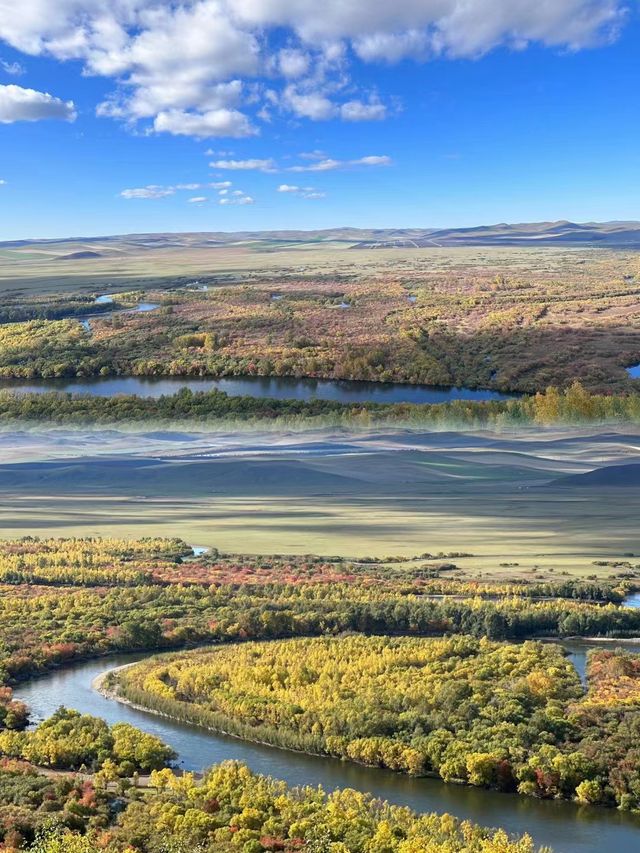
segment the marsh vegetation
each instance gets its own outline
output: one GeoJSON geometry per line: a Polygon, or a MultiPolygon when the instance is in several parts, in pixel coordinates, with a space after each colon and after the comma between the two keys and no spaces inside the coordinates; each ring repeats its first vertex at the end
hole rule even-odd
{"type": "Polygon", "coordinates": [[[163,376],[271,376],[363,380],[534,392],[555,384],[564,387],[579,378],[590,390],[629,390],[635,387],[624,368],[640,358],[640,316],[637,312],[640,271],[636,252],[566,248],[467,248],[359,251],[318,244],[264,253],[259,245],[211,250],[204,248],[146,251],[130,246],[116,264],[108,257],[75,260],[63,275],[45,246],[39,261],[15,251],[0,260],[0,278],[4,292],[0,349],[0,377],[45,378],[108,375],[163,376]],[[95,296],[108,290],[124,306],[148,302],[161,306],[151,313],[113,311],[113,305],[95,305],[95,296]],[[61,327],[59,317],[82,316],[98,308],[111,310],[109,316],[95,316],[89,333],[76,321],[61,327]],[[207,289],[189,287],[192,271],[207,289]],[[39,341],[35,352],[29,339],[35,335],[39,341]]]}

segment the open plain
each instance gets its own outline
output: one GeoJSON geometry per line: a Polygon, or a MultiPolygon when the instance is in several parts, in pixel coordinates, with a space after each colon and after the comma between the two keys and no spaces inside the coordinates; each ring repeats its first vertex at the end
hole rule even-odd
{"type": "Polygon", "coordinates": [[[366,432],[326,431],[278,434],[250,431],[244,433],[77,431],[3,433],[0,439],[4,462],[0,467],[0,536],[107,536],[179,536],[190,542],[229,553],[338,555],[352,559],[461,553],[473,555],[449,560],[457,566],[451,577],[551,579],[564,575],[605,578],[636,571],[640,548],[637,520],[640,509],[640,435],[628,430],[603,434],[593,429],[563,431],[533,430],[510,434],[397,431],[366,432]]]}

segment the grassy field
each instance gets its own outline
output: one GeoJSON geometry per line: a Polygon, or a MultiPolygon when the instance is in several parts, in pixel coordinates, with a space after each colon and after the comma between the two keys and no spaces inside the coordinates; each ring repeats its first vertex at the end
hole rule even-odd
{"type": "Polygon", "coordinates": [[[47,445],[40,433],[13,452],[14,462],[0,466],[0,536],[57,535],[180,536],[189,542],[235,553],[340,555],[353,558],[461,551],[474,556],[452,560],[461,569],[452,576],[556,578],[567,572],[572,575],[606,577],[635,569],[636,560],[624,555],[640,553],[640,478],[636,435],[531,433],[526,437],[418,434],[306,437],[281,437],[270,445],[263,438],[206,436],[150,436],[147,453],[141,434],[130,440],[136,452],[127,451],[127,437],[102,432],[92,443],[84,434],[47,445]],[[631,564],[595,566],[594,561],[631,564]]]}
{"type": "MultiPolygon", "coordinates": [[[[0,498],[3,521],[0,531],[1,536],[107,536],[116,532],[123,537],[181,535],[194,544],[216,546],[231,553],[316,553],[357,557],[419,554],[425,551],[467,550],[477,556],[453,560],[462,569],[451,577],[554,579],[566,572],[572,577],[612,578],[622,571],[619,567],[592,565],[594,560],[622,561],[627,546],[640,544],[635,524],[640,510],[640,499],[624,505],[624,518],[615,508],[603,513],[592,506],[585,511],[584,501],[558,502],[551,508],[560,514],[554,519],[532,506],[520,517],[505,519],[498,516],[474,517],[470,506],[460,508],[458,516],[438,511],[432,506],[399,501],[376,504],[370,501],[357,505],[332,501],[306,501],[304,508],[292,509],[292,500],[219,500],[133,499],[125,497],[9,496],[0,498]]],[[[496,512],[509,510],[505,504],[497,503],[496,512]]]]}
{"type": "MultiPolygon", "coordinates": [[[[501,247],[353,250],[348,243],[304,244],[253,242],[215,248],[182,246],[153,248],[109,240],[103,244],[44,244],[34,247],[5,250],[0,257],[0,283],[5,321],[25,313],[38,320],[56,307],[83,311],[98,293],[126,293],[125,302],[148,299],[162,307],[146,314],[120,314],[93,319],[82,346],[66,354],[55,328],[49,329],[51,358],[35,366],[39,375],[109,374],[184,375],[245,373],[414,382],[531,391],[579,379],[592,390],[623,391],[636,387],[623,368],[640,361],[640,253],[589,248],[501,247]],[[64,254],[90,247],[99,257],[65,259],[64,254]]],[[[0,375],[22,375],[9,344],[0,346],[0,375]]],[[[8,337],[20,337],[23,322],[8,337]]]]}

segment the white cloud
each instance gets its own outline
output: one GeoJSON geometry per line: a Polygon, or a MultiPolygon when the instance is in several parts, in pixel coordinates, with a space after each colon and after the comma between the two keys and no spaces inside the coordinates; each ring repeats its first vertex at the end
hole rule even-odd
{"type": "Polygon", "coordinates": [[[275,170],[275,164],[273,160],[269,158],[267,159],[226,160],[219,160],[213,161],[208,165],[214,169],[237,171],[247,171],[251,170],[268,172],[275,170]]]}
{"type": "Polygon", "coordinates": [[[19,76],[25,73],[25,69],[23,65],[16,61],[12,62],[0,60],[0,68],[3,72],[12,76],[19,76]]]}
{"type": "MultiPolygon", "coordinates": [[[[563,45],[575,49],[589,46],[615,34],[622,21],[625,6],[617,0],[550,0],[534,3],[529,0],[398,0],[392,3],[351,0],[347,2],[312,3],[308,0],[233,0],[232,4],[239,19],[255,26],[269,27],[274,26],[289,27],[306,43],[316,45],[346,41],[355,45],[365,37],[390,35],[410,37],[406,42],[411,54],[415,49],[413,33],[423,33],[434,52],[457,56],[474,56],[498,46],[536,42],[549,46],[563,45]]],[[[395,53],[393,61],[408,55],[395,53]]]]}
{"type": "Polygon", "coordinates": [[[331,171],[346,168],[350,166],[388,166],[392,164],[391,158],[387,155],[368,155],[357,159],[347,160],[339,160],[331,158],[311,162],[304,164],[298,164],[287,168],[287,171],[296,172],[318,172],[331,171]]]}
{"type": "Polygon", "coordinates": [[[69,121],[75,121],[77,115],[73,101],[64,101],[47,93],[40,92],[35,90],[14,85],[0,85],[0,123],[6,124],[21,121],[36,121],[46,119],[61,119],[69,121]]]}
{"type": "Polygon", "coordinates": [[[367,103],[358,100],[354,100],[342,104],[340,108],[340,113],[342,118],[348,121],[380,120],[385,118],[387,114],[387,108],[383,103],[374,100],[367,103]]]}
{"type": "Polygon", "coordinates": [[[120,196],[126,199],[158,199],[173,195],[176,191],[174,187],[165,187],[154,185],[150,185],[140,188],[134,188],[122,190],[120,196]]]}
{"type": "Polygon", "coordinates": [[[310,164],[296,165],[288,168],[288,171],[298,172],[319,171],[329,171],[341,168],[346,163],[332,158],[327,158],[310,164]]]}
{"type": "Polygon", "coordinates": [[[349,161],[351,165],[381,166],[388,166],[392,164],[392,161],[390,157],[386,155],[368,155],[355,160],[349,161]]]}
{"type": "Polygon", "coordinates": [[[3,179],[0,179],[0,186],[2,186],[7,185],[7,181],[3,179]]]}
{"type": "Polygon", "coordinates": [[[203,113],[197,113],[175,110],[160,112],[156,117],[153,124],[155,132],[167,132],[172,134],[203,138],[216,136],[237,137],[244,137],[253,135],[257,132],[245,115],[239,111],[227,109],[218,109],[203,113]]]}
{"type": "MultiPolygon", "coordinates": [[[[214,168],[242,171],[260,171],[272,173],[279,171],[304,172],[322,172],[343,169],[355,166],[373,167],[390,165],[392,161],[387,155],[368,155],[354,160],[339,160],[327,157],[319,151],[305,155],[308,162],[281,169],[273,158],[244,160],[216,161],[210,164],[214,168]],[[325,158],[319,160],[318,156],[325,158]]],[[[233,182],[229,180],[204,183],[192,182],[167,185],[150,184],[145,186],[124,189],[119,193],[122,198],[130,200],[157,200],[172,196],[181,191],[192,191],[213,189],[217,191],[219,204],[231,204],[246,205],[254,203],[254,199],[242,189],[231,189],[233,182]]],[[[283,183],[278,186],[277,191],[283,193],[289,193],[305,199],[317,199],[324,198],[326,194],[314,187],[293,185],[283,183]]],[[[208,201],[208,196],[198,195],[187,199],[191,203],[203,203],[208,201]]]]}
{"type": "Polygon", "coordinates": [[[278,52],[277,62],[280,73],[286,78],[299,78],[306,74],[310,66],[311,58],[308,53],[297,49],[284,49],[278,52]]]}
{"type": "Polygon", "coordinates": [[[294,185],[282,184],[277,187],[277,192],[291,194],[304,199],[315,200],[327,197],[326,193],[319,191],[313,187],[302,187],[294,185]]]}
{"type": "MultiPolygon", "coordinates": [[[[148,185],[144,187],[126,189],[120,192],[121,197],[128,199],[159,199],[174,195],[178,191],[191,191],[204,189],[216,185],[197,183],[180,183],[180,184],[164,186],[162,185],[148,185]]],[[[206,197],[195,197],[189,199],[190,202],[200,200],[207,200],[206,197]]]]}
{"type": "Polygon", "coordinates": [[[418,60],[428,57],[430,44],[428,34],[424,31],[411,29],[401,33],[379,32],[365,35],[355,40],[354,47],[355,51],[360,58],[368,62],[383,61],[389,63],[394,63],[408,57],[418,60]]]}
{"type": "Polygon", "coordinates": [[[298,91],[295,87],[289,86],[285,90],[283,97],[284,104],[297,116],[311,119],[315,121],[328,119],[334,116],[336,112],[336,108],[333,102],[320,91],[302,92],[298,91]]]}
{"type": "MultiPolygon", "coordinates": [[[[395,0],[394,4],[361,0],[330,0],[326,3],[297,0],[137,0],[24,0],[17,4],[0,0],[0,40],[25,54],[82,62],[84,73],[114,79],[114,91],[98,109],[99,114],[145,125],[145,129],[200,138],[211,136],[245,137],[255,132],[252,116],[271,117],[274,107],[314,121],[336,118],[351,121],[383,119],[385,106],[359,92],[353,80],[354,55],[361,61],[394,63],[406,58],[423,61],[433,58],[478,57],[495,48],[522,49],[532,44],[575,51],[614,39],[624,22],[625,0],[395,0]],[[269,79],[270,96],[264,88],[264,79],[269,79]],[[338,95],[349,90],[349,101],[338,95]]],[[[26,120],[43,117],[75,118],[74,105],[37,92],[20,105],[26,120]]],[[[15,94],[8,109],[6,91],[1,108],[15,121],[15,94]]],[[[18,65],[3,62],[0,67],[8,74],[18,65]]]]}
{"type": "Polygon", "coordinates": [[[234,197],[225,196],[225,197],[219,199],[219,205],[232,206],[238,205],[240,206],[251,205],[255,203],[255,200],[251,196],[241,193],[239,196],[234,193],[234,197]]]}

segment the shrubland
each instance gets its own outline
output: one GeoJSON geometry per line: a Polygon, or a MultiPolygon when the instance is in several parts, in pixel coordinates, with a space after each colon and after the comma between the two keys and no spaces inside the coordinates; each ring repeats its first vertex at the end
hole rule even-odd
{"type": "Polygon", "coordinates": [[[65,265],[23,262],[17,256],[0,264],[0,277],[21,284],[4,295],[0,322],[43,322],[39,336],[59,342],[58,320],[82,316],[103,313],[91,320],[91,334],[81,331],[83,342],[62,346],[27,365],[6,357],[0,344],[0,375],[25,377],[95,375],[181,376],[226,375],[294,376],[488,387],[532,393],[553,385],[565,387],[578,377],[591,390],[630,390],[633,386],[623,367],[640,361],[639,269],[637,252],[566,248],[501,248],[402,250],[391,252],[335,251],[317,244],[311,254],[281,246],[277,252],[248,246],[163,256],[156,275],[149,275],[148,258],[143,259],[144,274],[124,275],[124,267],[137,261],[126,252],[117,260],[105,258],[65,265]],[[149,299],[162,307],[145,315],[105,312],[105,306],[92,304],[104,280],[117,290],[118,308],[149,299]],[[187,287],[193,274],[206,289],[187,287]]]}
{"type": "Polygon", "coordinates": [[[332,564],[318,576],[319,562],[266,561],[272,568],[261,568],[258,558],[236,571],[234,559],[216,557],[184,560],[192,549],[178,539],[148,539],[130,542],[117,539],[24,539],[0,543],[0,677],[8,684],[66,662],[112,652],[181,648],[190,645],[325,634],[332,635],[347,631],[428,636],[457,633],[517,640],[532,636],[632,636],[640,633],[640,611],[617,604],[628,587],[606,583],[571,581],[525,584],[487,584],[423,577],[432,571],[429,566],[390,573],[378,564],[351,572],[342,564],[332,564]]]}
{"type": "Polygon", "coordinates": [[[176,755],[156,737],[145,733],[126,723],[119,723],[109,727],[104,720],[61,707],[54,715],[41,723],[33,730],[17,732],[0,731],[0,752],[7,757],[26,761],[31,764],[61,770],[82,770],[86,772],[109,771],[118,776],[131,776],[137,772],[148,772],[164,768],[176,755]]]}
{"type": "Polygon", "coordinates": [[[355,636],[336,639],[309,639],[252,644],[174,655],[137,664],[114,676],[122,696],[140,705],[221,731],[287,748],[328,755],[416,775],[435,772],[441,779],[543,797],[564,798],[640,810],[637,734],[640,730],[640,666],[635,654],[593,652],[589,662],[589,690],[585,699],[576,671],[559,646],[530,642],[511,644],[459,636],[436,640],[355,636]],[[622,689],[608,691],[602,670],[603,656],[610,671],[627,671],[622,689]]]}
{"type": "Polygon", "coordinates": [[[123,853],[262,853],[269,850],[290,853],[421,853],[536,853],[531,837],[510,838],[503,830],[488,830],[445,814],[417,814],[408,809],[383,803],[369,795],[348,789],[328,793],[313,787],[289,788],[285,783],[254,774],[243,764],[228,762],[211,769],[200,782],[189,773],[179,777],[163,771],[153,774],[151,781],[155,788],[144,793],[135,792],[114,824],[104,829],[91,829],[84,837],[63,828],[45,833],[29,849],[31,853],[94,853],[99,850],[123,853]]]}
{"type": "Polygon", "coordinates": [[[28,710],[13,698],[10,685],[69,662],[124,651],[192,651],[186,656],[142,663],[150,678],[156,667],[166,667],[163,676],[136,686],[137,668],[129,671],[142,703],[169,703],[164,712],[197,714],[209,701],[208,714],[223,714],[213,722],[241,734],[349,759],[545,797],[574,797],[580,801],[637,809],[637,667],[634,656],[591,657],[589,691],[584,696],[574,671],[556,646],[520,641],[532,637],[638,635],[640,612],[618,604],[629,588],[624,580],[615,582],[491,583],[450,580],[443,574],[456,553],[354,563],[338,558],[223,555],[213,551],[196,559],[180,539],[27,539],[0,542],[0,753],[0,830],[7,850],[26,848],[54,813],[59,825],[34,844],[39,853],[98,851],[165,853],[168,829],[176,853],[201,849],[204,853],[297,850],[346,853],[525,852],[534,850],[529,839],[512,840],[465,823],[392,809],[356,792],[323,793],[311,788],[296,792],[234,764],[212,770],[204,782],[159,771],[152,788],[126,790],[130,778],[170,762],[171,752],[157,738],[63,708],[33,729],[25,730],[28,710]],[[335,816],[348,801],[349,817],[342,822],[335,816]],[[235,677],[234,690],[223,691],[224,677],[235,677]],[[298,642],[306,653],[291,654],[298,642]],[[311,690],[317,704],[306,707],[311,690]]]}

